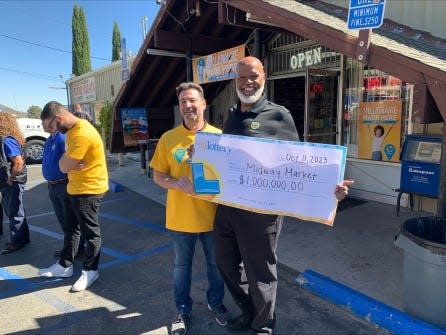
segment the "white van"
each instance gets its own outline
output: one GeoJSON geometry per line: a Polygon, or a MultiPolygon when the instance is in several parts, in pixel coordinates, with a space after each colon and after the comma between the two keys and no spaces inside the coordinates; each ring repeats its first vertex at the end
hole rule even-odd
{"type": "Polygon", "coordinates": [[[40,119],[22,118],[17,118],[17,121],[22,133],[26,140],[26,142],[24,150],[27,158],[26,162],[31,164],[36,163],[41,163],[43,155],[44,143],[49,134],[44,131],[40,119]]]}

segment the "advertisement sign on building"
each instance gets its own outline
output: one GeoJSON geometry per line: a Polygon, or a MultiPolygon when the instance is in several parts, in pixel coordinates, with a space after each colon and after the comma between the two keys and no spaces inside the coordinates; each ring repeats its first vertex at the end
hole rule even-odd
{"type": "Polygon", "coordinates": [[[96,100],[96,96],[95,77],[89,77],[73,84],[71,91],[71,104],[78,103],[83,103],[92,102],[96,100]]]}
{"type": "Polygon", "coordinates": [[[121,111],[122,124],[123,130],[124,144],[126,147],[131,146],[136,146],[140,144],[145,144],[149,139],[148,128],[147,113],[145,108],[122,108],[121,111]]]}
{"type": "Polygon", "coordinates": [[[244,44],[239,46],[205,56],[192,59],[193,75],[193,81],[200,84],[219,81],[228,80],[235,78],[235,67],[238,61],[245,57],[245,48],[244,44]]]}
{"type": "Polygon", "coordinates": [[[367,102],[359,103],[358,138],[358,158],[369,159],[379,161],[386,161],[399,162],[401,124],[402,102],[394,100],[389,101],[367,102]]]}
{"type": "Polygon", "coordinates": [[[126,45],[126,39],[124,38],[122,38],[121,43],[121,73],[122,81],[127,81],[129,78],[129,69],[127,56],[126,45]]]}

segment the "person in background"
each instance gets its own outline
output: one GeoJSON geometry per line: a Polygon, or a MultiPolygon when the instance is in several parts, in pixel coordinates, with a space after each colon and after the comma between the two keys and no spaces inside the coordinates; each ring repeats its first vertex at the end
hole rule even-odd
{"type": "Polygon", "coordinates": [[[83,291],[99,278],[98,268],[101,245],[101,233],[99,221],[99,210],[104,195],[108,188],[108,174],[103,144],[99,133],[88,121],[78,118],[70,112],[62,105],[54,100],[45,105],[41,114],[42,125],[46,128],[66,133],[66,149],[59,162],[59,169],[68,175],[67,191],[70,204],[65,207],[66,213],[64,220],[64,245],[62,254],[59,261],[47,268],[39,270],[39,275],[46,277],[71,277],[73,273],[73,262],[78,249],[81,230],[86,240],[86,253],[83,263],[81,276],[70,289],[74,292],[83,291]]]}
{"type": "Polygon", "coordinates": [[[23,195],[27,178],[27,170],[24,157],[22,157],[23,153],[23,147],[25,140],[21,133],[20,129],[14,116],[8,113],[0,113],[0,133],[1,141],[0,145],[4,145],[5,155],[10,166],[10,177],[7,185],[1,191],[1,198],[2,206],[9,220],[10,228],[10,240],[0,254],[5,255],[16,251],[24,247],[30,242],[29,233],[29,228],[27,222],[23,201],[23,195]]]}
{"type": "MultiPolygon", "coordinates": [[[[227,329],[235,331],[247,331],[251,329],[258,334],[272,334],[275,326],[275,310],[277,287],[277,260],[276,249],[283,220],[283,216],[263,214],[219,204],[216,213],[214,225],[216,261],[228,289],[238,306],[242,312],[240,316],[228,320],[227,329]]],[[[266,78],[263,66],[259,59],[249,56],[239,61],[236,67],[236,91],[240,101],[229,110],[228,117],[223,128],[223,134],[230,134],[284,140],[299,141],[299,137],[291,114],[286,108],[268,101],[264,92],[266,78]]],[[[348,192],[348,186],[354,181],[344,181],[341,185],[337,185],[334,191],[338,200],[344,199],[348,192]]]]}
{"type": "MultiPolygon", "coordinates": [[[[55,129],[46,127],[45,123],[42,123],[43,129],[51,135],[46,139],[44,147],[42,163],[42,173],[48,184],[48,193],[54,209],[55,214],[62,229],[62,231],[65,231],[64,226],[65,206],[69,205],[69,199],[67,193],[67,189],[68,179],[67,174],[60,171],[59,165],[59,161],[65,151],[65,135],[55,129]]],[[[81,232],[81,237],[77,254],[77,258],[82,258],[85,254],[85,241],[81,232]]],[[[61,256],[64,249],[59,249],[54,252],[55,256],[61,256]]]]}
{"type": "Polygon", "coordinates": [[[171,330],[171,335],[182,335],[186,333],[190,325],[190,317],[193,301],[190,295],[193,257],[197,240],[201,241],[206,261],[208,285],[207,294],[208,307],[214,314],[216,320],[220,325],[224,326],[229,318],[229,313],[223,304],[224,292],[224,284],[215,262],[213,227],[216,204],[190,196],[195,193],[189,177],[191,176],[191,168],[186,150],[194,143],[196,132],[201,131],[215,133],[222,133],[219,129],[212,126],[203,118],[206,104],[202,87],[195,83],[189,82],[180,84],[176,89],[180,112],[183,118],[183,124],[165,133],[161,136],[150,164],[154,171],[154,182],[167,190],[166,219],[166,227],[173,242],[175,255],[173,279],[174,279],[174,293],[176,308],[178,313],[173,322],[171,330]]]}
{"type": "Polygon", "coordinates": [[[87,112],[83,111],[80,104],[79,103],[75,103],[73,107],[74,107],[74,111],[73,114],[77,117],[81,119],[84,119],[90,122],[91,123],[93,123],[93,120],[91,116],[87,112]]]}

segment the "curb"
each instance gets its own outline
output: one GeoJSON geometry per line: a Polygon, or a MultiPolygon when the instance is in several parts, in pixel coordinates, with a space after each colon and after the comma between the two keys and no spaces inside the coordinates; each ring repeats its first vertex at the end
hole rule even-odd
{"type": "Polygon", "coordinates": [[[318,296],[333,303],[370,322],[390,331],[391,332],[398,335],[416,334],[431,335],[446,335],[446,330],[441,329],[382,303],[378,301],[311,270],[306,270],[294,279],[294,284],[305,289],[318,296]]]}

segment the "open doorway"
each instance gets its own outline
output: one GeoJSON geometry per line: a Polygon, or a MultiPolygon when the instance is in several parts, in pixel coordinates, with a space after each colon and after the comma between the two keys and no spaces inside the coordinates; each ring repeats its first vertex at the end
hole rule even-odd
{"type": "Polygon", "coordinates": [[[299,76],[288,78],[272,80],[269,84],[269,98],[276,103],[282,105],[290,110],[300,137],[302,141],[330,144],[336,144],[338,128],[337,124],[338,110],[338,80],[339,76],[338,72],[318,70],[308,70],[307,76],[299,76]]]}

